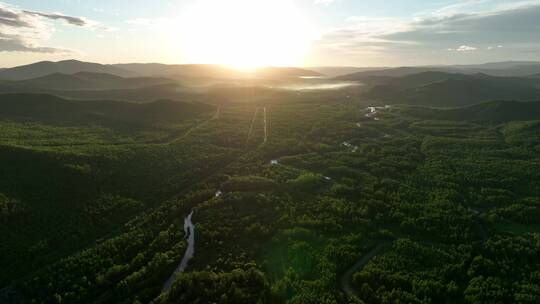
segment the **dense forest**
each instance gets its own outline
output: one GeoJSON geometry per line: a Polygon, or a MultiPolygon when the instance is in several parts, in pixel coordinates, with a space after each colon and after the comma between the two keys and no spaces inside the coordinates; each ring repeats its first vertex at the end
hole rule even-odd
{"type": "Polygon", "coordinates": [[[496,101],[449,109],[401,105],[387,107],[373,100],[353,97],[345,90],[334,93],[283,95],[272,103],[273,93],[262,101],[213,105],[194,102],[161,101],[143,104],[109,101],[73,101],[46,95],[13,94],[0,96],[0,236],[0,303],[294,303],[539,303],[540,294],[540,102],[496,101]],[[170,289],[162,293],[164,284],[181,261],[188,244],[184,234],[184,218],[192,211],[195,228],[195,253],[185,272],[177,274],[170,289]]]}

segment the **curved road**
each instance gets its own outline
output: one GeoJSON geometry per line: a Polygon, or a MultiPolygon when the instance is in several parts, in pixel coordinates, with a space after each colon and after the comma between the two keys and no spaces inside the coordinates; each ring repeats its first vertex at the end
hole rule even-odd
{"type": "MultiPolygon", "coordinates": [[[[351,299],[360,300],[357,291],[352,284],[352,278],[354,274],[359,271],[373,258],[381,253],[386,248],[391,245],[391,242],[384,242],[379,244],[364,255],[353,265],[340,277],[340,286],[343,292],[351,299]]],[[[482,224],[478,221],[476,221],[476,225],[477,225],[480,231],[482,241],[485,241],[488,237],[485,229],[482,224]]],[[[477,212],[479,211],[472,209],[477,212]]]]}
{"type": "Polygon", "coordinates": [[[353,299],[360,300],[356,291],[352,284],[352,278],[353,274],[357,272],[363,268],[370,260],[379,254],[387,247],[391,244],[386,242],[379,244],[363,256],[352,266],[340,277],[340,285],[342,290],[348,297],[353,299]]]}

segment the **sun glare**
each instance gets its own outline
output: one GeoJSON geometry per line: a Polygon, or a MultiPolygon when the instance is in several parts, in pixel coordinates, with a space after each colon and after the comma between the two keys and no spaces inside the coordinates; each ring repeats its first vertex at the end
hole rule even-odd
{"type": "Polygon", "coordinates": [[[200,0],[189,9],[182,18],[184,30],[181,41],[184,54],[188,62],[221,64],[244,70],[249,70],[263,66],[287,66],[300,65],[310,47],[311,39],[310,29],[305,18],[290,0],[200,0]]]}

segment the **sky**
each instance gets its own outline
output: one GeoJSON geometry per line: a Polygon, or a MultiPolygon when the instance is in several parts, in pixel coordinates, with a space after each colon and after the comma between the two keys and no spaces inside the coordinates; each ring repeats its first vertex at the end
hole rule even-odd
{"type": "Polygon", "coordinates": [[[503,1],[499,0],[396,0],[392,1],[370,0],[152,0],[0,0],[0,67],[10,67],[45,60],[74,59],[104,63],[153,62],[170,63],[215,63],[246,67],[264,65],[285,66],[399,66],[445,64],[467,64],[514,60],[540,60],[540,0],[503,1]]]}

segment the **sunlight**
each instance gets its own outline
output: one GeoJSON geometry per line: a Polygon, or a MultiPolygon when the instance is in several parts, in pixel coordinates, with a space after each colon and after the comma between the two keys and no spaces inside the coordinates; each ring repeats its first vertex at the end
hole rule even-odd
{"type": "Polygon", "coordinates": [[[181,41],[183,53],[188,62],[221,64],[248,71],[261,66],[276,66],[299,65],[310,48],[311,31],[304,17],[291,1],[285,0],[264,1],[260,0],[242,0],[222,1],[202,0],[192,6],[181,19],[184,32],[181,41]]]}

